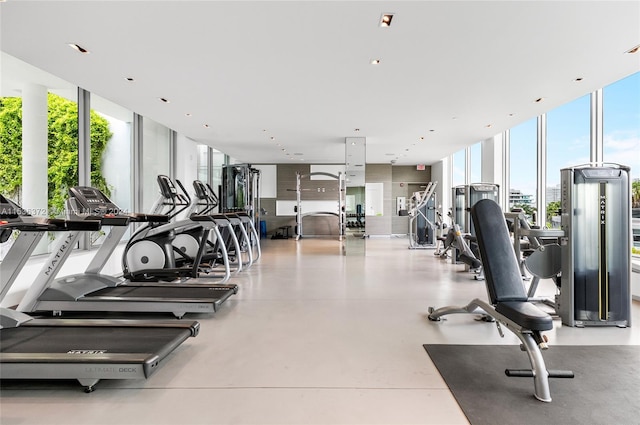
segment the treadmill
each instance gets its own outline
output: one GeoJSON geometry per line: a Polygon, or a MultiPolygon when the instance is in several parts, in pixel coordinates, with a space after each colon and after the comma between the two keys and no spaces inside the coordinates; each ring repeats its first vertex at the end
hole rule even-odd
{"type": "MultiPolygon", "coordinates": [[[[162,282],[132,282],[123,278],[105,275],[101,271],[114,251],[131,222],[160,221],[167,219],[156,215],[138,214],[125,214],[98,189],[87,187],[71,188],[68,205],[70,210],[76,211],[74,217],[83,220],[99,220],[103,226],[112,226],[107,238],[95,255],[84,273],[63,277],[55,279],[83,231],[76,229],[69,231],[58,243],[17,308],[20,312],[51,312],[55,315],[61,315],[63,311],[86,312],[110,312],[171,313],[178,318],[182,318],[186,313],[214,313],[224,301],[237,292],[237,285],[209,285],[204,283],[162,282]]],[[[165,272],[167,279],[173,280],[185,274],[189,275],[192,271],[180,269],[162,269],[155,272],[165,272]]],[[[208,217],[197,217],[198,222],[206,226],[216,226],[208,217]]]]}
{"type": "MultiPolygon", "coordinates": [[[[81,320],[65,319],[35,319],[29,315],[6,308],[0,308],[0,379],[75,379],[85,387],[85,392],[92,392],[97,382],[103,379],[146,379],[158,369],[163,360],[189,337],[195,337],[199,331],[199,323],[183,321],[81,320]]],[[[99,230],[100,221],[72,221],[28,216],[15,204],[0,195],[0,243],[6,242],[14,230],[20,230],[19,235],[0,264],[0,301],[2,301],[44,234],[49,231],[80,231],[99,230]]]]}

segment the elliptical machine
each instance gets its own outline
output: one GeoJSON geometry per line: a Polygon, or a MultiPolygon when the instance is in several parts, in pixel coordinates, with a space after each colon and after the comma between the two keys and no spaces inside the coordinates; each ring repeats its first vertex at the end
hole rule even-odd
{"type": "MultiPolygon", "coordinates": [[[[468,265],[470,269],[478,272],[482,265],[481,261],[476,256],[470,248],[461,232],[460,227],[454,220],[452,211],[451,210],[447,213],[451,220],[451,225],[443,241],[443,248],[434,253],[444,259],[445,259],[451,256],[454,263],[460,261],[468,265]]],[[[479,276],[475,276],[478,280],[479,276]]]]}
{"type": "MultiPolygon", "coordinates": [[[[123,270],[125,278],[135,281],[155,281],[167,279],[163,270],[184,270],[180,277],[198,277],[201,272],[207,272],[207,269],[202,267],[202,260],[206,253],[208,236],[213,233],[217,239],[221,240],[219,229],[220,223],[208,216],[191,215],[188,219],[177,221],[177,217],[189,207],[190,199],[181,184],[182,193],[178,192],[172,181],[167,176],[159,175],[157,179],[160,188],[161,196],[153,207],[153,214],[163,213],[169,217],[170,223],[155,226],[150,224],[144,226],[134,233],[127,244],[123,258],[123,270]]],[[[218,251],[224,263],[228,266],[226,246],[220,244],[218,251]]],[[[228,268],[221,281],[227,281],[230,275],[228,268]]],[[[171,280],[176,279],[170,274],[171,280]]]]}

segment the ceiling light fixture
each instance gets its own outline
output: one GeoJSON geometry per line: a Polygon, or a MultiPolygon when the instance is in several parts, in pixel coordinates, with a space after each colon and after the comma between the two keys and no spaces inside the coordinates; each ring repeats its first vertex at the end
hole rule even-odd
{"type": "Polygon", "coordinates": [[[625,52],[627,54],[634,54],[640,51],[640,45],[636,45],[638,46],[635,46],[625,52]]]}
{"type": "Polygon", "coordinates": [[[191,117],[193,115],[190,113],[185,113],[186,118],[187,117],[191,117]]]}
{"type": "Polygon", "coordinates": [[[355,132],[359,132],[360,130],[360,128],[355,128],[354,130],[355,132]]]}
{"type": "Polygon", "coordinates": [[[68,47],[69,46],[79,52],[85,54],[89,54],[90,52],[86,49],[77,44],[73,43],[68,43],[68,47]]]}
{"type": "Polygon", "coordinates": [[[578,77],[573,80],[575,82],[579,82],[583,81],[583,78],[582,77],[578,77]]]}
{"type": "Polygon", "coordinates": [[[209,125],[208,124],[204,124],[203,127],[205,128],[209,128],[209,125]]]}
{"type": "Polygon", "coordinates": [[[369,62],[373,65],[379,65],[381,62],[381,60],[379,59],[373,59],[369,62]]]}
{"type": "Polygon", "coordinates": [[[392,14],[387,13],[382,15],[379,23],[380,27],[389,27],[393,18],[394,15],[392,14]]]}
{"type": "Polygon", "coordinates": [[[170,103],[170,101],[168,99],[162,97],[158,98],[158,99],[164,103],[170,103]]]}
{"type": "Polygon", "coordinates": [[[135,81],[133,77],[125,77],[126,81],[130,82],[134,82],[135,81]]]}
{"type": "Polygon", "coordinates": [[[545,99],[541,97],[539,98],[538,98],[534,101],[535,103],[539,103],[543,101],[545,99]]]}

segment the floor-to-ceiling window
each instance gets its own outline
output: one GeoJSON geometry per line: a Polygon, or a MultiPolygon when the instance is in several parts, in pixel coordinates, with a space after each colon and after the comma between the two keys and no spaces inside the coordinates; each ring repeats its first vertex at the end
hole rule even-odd
{"type": "Polygon", "coordinates": [[[535,210],[535,198],[537,187],[537,166],[536,161],[532,159],[537,157],[537,119],[533,118],[515,127],[510,130],[510,174],[509,178],[510,184],[510,188],[506,188],[509,192],[509,208],[517,207],[523,209],[528,216],[531,216],[535,210]]]}
{"type": "MultiPolygon", "coordinates": [[[[77,90],[75,86],[4,53],[0,53],[3,66],[2,84],[0,90],[0,193],[17,203],[33,216],[63,216],[68,187],[78,183],[78,123],[77,90]]],[[[50,234],[34,252],[43,253],[50,249],[54,234],[50,234]]],[[[0,258],[4,255],[10,244],[11,240],[0,246],[0,258]]]]}
{"type": "Polygon", "coordinates": [[[603,144],[603,158],[605,162],[611,162],[629,166],[632,186],[632,216],[633,254],[637,262],[640,257],[640,72],[639,72],[603,88],[603,144]]]}
{"type": "Polygon", "coordinates": [[[171,176],[171,130],[168,128],[152,120],[145,117],[143,121],[142,150],[142,208],[144,212],[149,212],[159,197],[159,190],[157,182],[157,176],[161,174],[171,176]]]}
{"type": "Polygon", "coordinates": [[[589,163],[590,152],[590,95],[586,95],[554,109],[546,114],[547,134],[547,154],[546,195],[546,226],[560,228],[560,221],[559,212],[561,196],[560,187],[560,170],[566,167],[589,163]]]}
{"type": "MultiPolygon", "coordinates": [[[[92,178],[91,185],[102,190],[119,209],[126,212],[133,212],[132,157],[132,138],[133,112],[92,93],[91,98],[91,138],[92,178]],[[101,134],[106,129],[96,126],[97,123],[107,123],[107,135],[101,134]],[[96,166],[100,167],[99,176],[95,171],[96,166]],[[95,134],[95,130],[99,130],[100,134],[95,134]]],[[[99,239],[92,238],[91,243],[100,243],[99,239]]],[[[129,238],[129,231],[123,237],[123,241],[129,238]]]]}
{"type": "Polygon", "coordinates": [[[481,167],[482,165],[482,143],[478,142],[470,147],[469,151],[470,155],[469,162],[470,160],[470,183],[478,183],[482,181],[481,167]]]}

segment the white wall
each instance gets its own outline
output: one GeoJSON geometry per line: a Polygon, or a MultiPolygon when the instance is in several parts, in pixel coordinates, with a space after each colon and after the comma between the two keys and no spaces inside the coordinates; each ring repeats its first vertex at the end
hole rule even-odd
{"type": "Polygon", "coordinates": [[[260,178],[260,198],[277,198],[277,165],[257,164],[259,165],[253,165],[253,167],[261,171],[260,178]]]}

